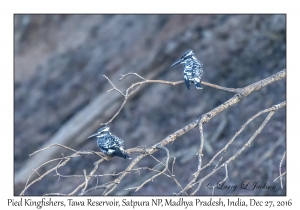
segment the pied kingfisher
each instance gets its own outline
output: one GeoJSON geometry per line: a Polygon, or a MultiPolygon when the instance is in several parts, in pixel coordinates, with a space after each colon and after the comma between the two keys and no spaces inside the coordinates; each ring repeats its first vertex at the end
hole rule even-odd
{"type": "Polygon", "coordinates": [[[124,140],[121,139],[111,134],[108,126],[103,126],[105,127],[100,128],[96,133],[92,135],[87,138],[97,137],[97,144],[102,152],[108,155],[114,156],[118,156],[123,158],[126,159],[126,158],[131,159],[127,153],[125,152],[123,144],[124,144],[124,140]]]}
{"type": "Polygon", "coordinates": [[[194,55],[193,51],[191,50],[187,50],[182,56],[180,60],[176,61],[171,67],[172,67],[178,64],[184,64],[184,77],[185,83],[188,89],[189,91],[190,89],[190,84],[193,83],[194,83],[197,89],[202,89],[201,83],[201,79],[203,72],[203,65],[194,55]]]}

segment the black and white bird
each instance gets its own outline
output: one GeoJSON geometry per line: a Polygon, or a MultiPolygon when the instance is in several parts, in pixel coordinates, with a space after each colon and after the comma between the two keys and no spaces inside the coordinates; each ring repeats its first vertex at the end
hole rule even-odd
{"type": "Polygon", "coordinates": [[[194,55],[193,51],[191,50],[187,50],[182,56],[180,60],[176,61],[171,67],[172,67],[179,64],[184,64],[184,77],[185,83],[188,89],[189,91],[190,89],[190,84],[193,83],[194,83],[197,89],[202,89],[201,83],[201,79],[203,72],[203,65],[194,55]]]}
{"type": "Polygon", "coordinates": [[[105,126],[101,128],[94,134],[93,134],[86,139],[88,139],[93,137],[97,137],[97,144],[102,152],[108,155],[114,156],[118,156],[123,158],[126,159],[126,158],[131,159],[124,149],[124,140],[121,139],[116,136],[112,135],[108,126],[105,126]]]}

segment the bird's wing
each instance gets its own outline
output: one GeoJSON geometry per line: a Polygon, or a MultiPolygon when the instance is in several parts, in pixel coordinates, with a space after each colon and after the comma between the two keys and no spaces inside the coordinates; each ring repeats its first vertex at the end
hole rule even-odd
{"type": "Polygon", "coordinates": [[[97,141],[97,145],[102,149],[103,149],[107,150],[110,146],[110,138],[109,138],[105,136],[105,137],[98,138],[97,141]]]}
{"type": "Polygon", "coordinates": [[[197,59],[197,62],[194,62],[193,65],[194,65],[192,69],[193,69],[193,77],[197,77],[201,78],[203,73],[203,64],[199,61],[197,59]]]}
{"type": "Polygon", "coordinates": [[[107,151],[112,155],[122,157],[124,158],[124,154],[125,154],[123,143],[125,142],[123,140],[117,137],[112,135],[111,138],[112,140],[107,151]]]}
{"type": "Polygon", "coordinates": [[[112,135],[112,138],[114,138],[114,142],[118,144],[120,146],[124,144],[124,140],[116,136],[112,135]]]}

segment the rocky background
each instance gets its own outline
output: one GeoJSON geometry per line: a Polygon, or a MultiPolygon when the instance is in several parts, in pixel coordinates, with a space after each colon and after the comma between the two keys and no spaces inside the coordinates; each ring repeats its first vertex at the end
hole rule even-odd
{"type": "MultiPolygon", "coordinates": [[[[14,140],[15,196],[21,192],[32,168],[28,168],[29,155],[40,148],[49,145],[52,139],[57,139],[59,135],[74,134],[65,145],[74,149],[99,151],[95,141],[84,139],[99,128],[99,124],[110,119],[121,104],[122,99],[117,92],[105,92],[112,87],[102,75],[107,75],[118,88],[124,90],[139,79],[133,76],[118,81],[120,74],[135,72],[148,79],[158,79],[176,81],[183,79],[182,66],[168,68],[188,49],[192,49],[198,59],[204,63],[203,81],[231,88],[244,87],[286,68],[286,15],[15,15],[15,21],[14,124],[14,140]],[[75,121],[81,113],[85,113],[79,120],[75,121]]],[[[196,90],[193,85],[189,92],[184,84],[173,86],[158,84],[147,84],[140,89],[128,102],[120,114],[110,125],[112,133],[124,139],[126,148],[141,146],[151,146],[230,98],[233,94],[204,86],[203,90],[196,90]]],[[[279,181],[272,182],[279,174],[278,169],[281,158],[286,148],[286,108],[281,108],[273,117],[261,133],[247,150],[228,166],[229,173],[226,185],[240,185],[241,181],[247,181],[276,186],[276,190],[215,190],[215,195],[286,195],[285,177],[282,190],[279,181]]],[[[259,111],[286,100],[286,81],[282,80],[252,94],[237,104],[217,116],[204,126],[205,147],[203,160],[205,164],[219,151],[248,119],[259,111]]],[[[199,147],[199,129],[194,129],[167,146],[171,155],[176,157],[174,172],[177,178],[183,186],[189,182],[192,174],[197,170],[197,158],[196,153],[199,147]]],[[[180,190],[171,179],[163,176],[157,178],[137,192],[121,190],[125,188],[138,186],[148,177],[149,171],[127,176],[113,194],[118,195],[169,195],[180,190]]],[[[84,180],[80,178],[59,178],[51,174],[29,188],[25,195],[40,195],[53,192],[70,193],[84,180]]],[[[83,174],[83,168],[89,173],[98,157],[90,155],[76,158],[58,171],[64,175],[83,174]]],[[[228,149],[224,159],[232,156],[244,144],[260,125],[266,114],[252,122],[228,149]]],[[[112,160],[100,165],[96,174],[119,172],[131,162],[120,158],[113,158],[112,160]]],[[[221,170],[208,180],[216,184],[224,178],[225,172],[221,170]]],[[[156,163],[149,156],[137,166],[155,167],[156,163]]],[[[210,195],[212,191],[203,185],[196,195],[210,195]]],[[[56,152],[54,157],[61,157],[61,153],[67,156],[68,151],[50,148],[56,152]]],[[[165,155],[162,150],[154,155],[161,160],[165,155]]],[[[89,192],[89,195],[102,195],[102,190],[89,192]]],[[[40,173],[50,168],[42,168],[40,173]]],[[[286,171],[284,162],[282,170],[286,171]]],[[[139,154],[131,154],[132,158],[139,154]]],[[[201,175],[207,174],[212,168],[201,175]]]]}

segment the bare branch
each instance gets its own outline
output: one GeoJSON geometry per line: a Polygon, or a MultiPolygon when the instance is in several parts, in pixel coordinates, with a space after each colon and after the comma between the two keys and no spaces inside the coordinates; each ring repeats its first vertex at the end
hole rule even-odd
{"type": "Polygon", "coordinates": [[[120,81],[125,77],[129,75],[135,75],[143,80],[147,80],[145,78],[136,73],[129,73],[122,75],[121,73],[121,78],[118,80],[120,81]]]}
{"type": "MultiPolygon", "coordinates": [[[[281,159],[279,167],[279,172],[280,176],[278,177],[280,177],[281,187],[283,190],[282,176],[281,167],[284,159],[286,155],[286,153],[285,151],[281,159]]],[[[274,182],[276,180],[275,178],[274,182]]]]}
{"type": "Polygon", "coordinates": [[[237,151],[237,153],[230,158],[223,164],[207,175],[203,178],[199,180],[199,181],[192,184],[188,185],[186,189],[188,189],[192,187],[196,184],[198,183],[198,187],[197,188],[191,195],[194,195],[200,188],[200,187],[204,180],[205,180],[208,178],[217,171],[219,170],[226,165],[235,159],[248,147],[249,147],[252,142],[257,136],[265,126],[270,119],[273,115],[275,112],[276,111],[271,111],[268,115],[264,121],[261,125],[255,132],[243,147],[237,151]]]}
{"type": "Polygon", "coordinates": [[[240,88],[229,88],[220,86],[213,84],[207,82],[201,81],[201,85],[202,83],[203,85],[211,87],[217,89],[221,90],[226,92],[237,93],[242,89],[240,88]]]}
{"type": "MultiPolygon", "coordinates": [[[[235,93],[231,98],[187,125],[173,133],[157,143],[151,146],[143,148],[138,147],[125,150],[129,154],[135,152],[140,153],[137,157],[129,163],[125,170],[117,173],[95,174],[99,166],[104,160],[109,161],[113,158],[100,152],[86,151],[77,151],[68,147],[58,144],[52,144],[31,154],[32,155],[49,148],[53,146],[59,146],[72,151],[72,155],[47,161],[34,170],[28,179],[24,189],[20,195],[24,195],[25,191],[32,185],[40,180],[53,171],[56,171],[56,176],[68,178],[73,177],[84,177],[84,181],[80,184],[71,192],[67,195],[73,195],[77,194],[82,195],[94,190],[103,189],[103,195],[110,195],[127,175],[142,170],[154,171],[156,173],[150,177],[137,187],[126,189],[136,189],[136,192],[152,180],[162,175],[172,178],[181,191],[177,194],[183,194],[188,195],[187,191],[192,188],[197,188],[190,194],[193,195],[198,192],[203,182],[225,166],[226,175],[223,181],[228,178],[228,170],[227,165],[238,157],[253,141],[269,121],[275,112],[286,105],[286,101],[259,112],[248,119],[222,149],[214,155],[212,159],[203,167],[202,164],[203,149],[205,142],[203,132],[203,124],[207,123],[214,117],[243,99],[252,93],[259,90],[264,87],[284,78],[287,72],[283,70],[265,79],[252,84],[243,88],[227,88],[204,82],[201,84],[225,91],[235,93]],[[166,146],[196,127],[198,125],[200,136],[200,144],[198,152],[198,167],[191,180],[185,187],[182,187],[179,181],[175,177],[174,173],[175,157],[174,157],[171,170],[168,168],[170,156],[169,151],[166,146]],[[84,169],[84,175],[62,175],[58,173],[58,168],[62,167],[74,157],[79,157],[83,155],[91,155],[95,154],[101,158],[94,163],[94,168],[88,173],[84,169]],[[246,126],[256,118],[264,113],[268,113],[268,115],[260,126],[250,138],[233,156],[229,158],[219,166],[223,159],[224,154],[235,139],[239,136],[246,126]],[[146,166],[137,168],[134,167],[146,156],[150,156],[154,160],[159,164],[152,169],[146,166]],[[211,165],[220,154],[221,156],[213,170],[200,179],[198,179],[200,172],[211,165]],[[40,175],[37,170],[41,167],[53,161],[59,161],[57,165],[51,169],[40,175]],[[167,156],[160,161],[152,155],[161,149],[165,150],[167,156]],[[114,181],[98,184],[98,178],[105,176],[117,177],[114,181]],[[90,180],[97,178],[96,186],[89,188],[90,180]],[[37,173],[39,177],[29,183],[30,178],[33,173],[37,173]],[[163,170],[155,169],[158,165],[163,166],[163,170]],[[164,164],[164,159],[166,159],[164,164]]],[[[119,92],[125,98],[118,110],[108,122],[102,124],[106,125],[113,121],[119,114],[125,105],[129,97],[137,91],[143,85],[147,83],[156,83],[168,85],[175,85],[182,84],[183,81],[172,82],[161,80],[148,80],[135,73],[129,73],[121,76],[120,80],[127,76],[133,75],[143,80],[133,84],[127,89],[125,95],[105,76],[104,76],[110,83],[115,91],[119,92]]],[[[281,184],[282,186],[282,177],[285,173],[281,174],[281,166],[286,153],[283,154],[279,168],[281,184]]],[[[45,195],[66,195],[58,193],[51,193],[45,195]]],[[[214,194],[214,187],[212,192],[214,194]]]]}
{"type": "MultiPolygon", "coordinates": [[[[225,178],[221,181],[218,183],[222,183],[226,181],[228,177],[228,171],[227,164],[223,165],[225,166],[225,170],[226,174],[225,173],[225,178]]],[[[217,188],[218,182],[216,185],[211,188],[213,188],[212,191],[212,195],[214,195],[214,190],[216,186],[217,188]]]]}
{"type": "Polygon", "coordinates": [[[98,185],[94,187],[88,189],[80,193],[79,195],[84,195],[89,192],[99,189],[106,189],[106,187],[107,189],[106,184],[102,185],[98,185]]]}
{"type": "Polygon", "coordinates": [[[55,144],[57,143],[53,144],[52,144],[47,147],[41,149],[34,152],[29,155],[30,156],[31,156],[39,152],[47,149],[54,146],[59,146],[70,150],[74,152],[75,152],[77,151],[66,146],[59,144],[55,144]]]}
{"type": "MultiPolygon", "coordinates": [[[[140,189],[146,184],[151,181],[152,181],[157,177],[164,173],[168,168],[169,156],[169,151],[166,147],[159,145],[157,145],[156,148],[159,149],[164,149],[166,151],[167,155],[166,163],[165,164],[158,160],[152,156],[154,159],[164,166],[164,169],[158,173],[152,176],[148,179],[143,182],[140,186],[136,187],[135,193],[136,192],[140,189]]],[[[131,189],[135,189],[133,188],[128,188],[131,189]]]]}
{"type": "Polygon", "coordinates": [[[200,146],[198,154],[198,170],[201,169],[202,163],[202,158],[203,154],[202,154],[204,143],[203,128],[202,123],[199,123],[200,140],[200,146]]]}
{"type": "MultiPolygon", "coordinates": [[[[129,97],[139,89],[143,84],[150,83],[157,83],[169,85],[173,85],[183,84],[184,82],[183,80],[175,82],[166,81],[162,80],[148,80],[144,78],[136,73],[128,73],[124,75],[121,75],[121,78],[118,80],[122,80],[125,77],[130,75],[134,75],[142,79],[143,81],[132,84],[130,87],[126,89],[126,94],[124,94],[118,89],[115,86],[109,79],[109,78],[104,75],[104,76],[110,83],[113,87],[113,89],[110,89],[108,92],[112,90],[116,90],[117,91],[123,96],[124,96],[124,100],[122,104],[118,110],[115,114],[110,120],[105,123],[101,123],[100,125],[107,125],[113,121],[119,114],[120,112],[123,108],[129,97]]],[[[217,85],[202,81],[201,83],[204,85],[212,87],[217,89],[222,90],[226,92],[236,93],[240,93],[244,88],[230,88],[222,87],[217,85]]],[[[284,70],[283,70],[284,72],[286,71],[284,70]]],[[[252,90],[255,91],[257,90],[252,90]]]]}
{"type": "Polygon", "coordinates": [[[106,92],[110,92],[110,91],[114,90],[118,92],[123,96],[125,97],[125,95],[117,88],[115,86],[110,80],[107,76],[103,75],[109,82],[113,87],[114,88],[109,90],[106,92]]]}
{"type": "Polygon", "coordinates": [[[56,193],[49,193],[47,194],[42,195],[45,196],[54,196],[52,195],[59,196],[65,196],[68,194],[56,193]]]}
{"type": "Polygon", "coordinates": [[[273,182],[274,182],[279,178],[283,177],[286,173],[285,171],[284,173],[283,173],[279,176],[275,178],[273,182]]]}
{"type": "Polygon", "coordinates": [[[20,194],[20,195],[24,195],[25,191],[32,185],[38,181],[39,181],[48,174],[55,170],[56,170],[57,167],[61,167],[65,165],[69,160],[70,159],[67,159],[59,165],[54,168],[53,168],[49,170],[43,174],[38,178],[33,181],[27,185],[26,185],[24,189],[20,194]]]}
{"type": "MultiPolygon", "coordinates": [[[[269,112],[273,113],[272,114],[271,117],[274,113],[274,111],[276,111],[286,105],[286,103],[285,101],[281,103],[270,108],[264,110],[251,117],[241,128],[234,136],[226,145],[226,146],[219,151],[210,161],[207,165],[198,170],[194,175],[194,177],[184,190],[185,191],[194,186],[194,184],[201,171],[211,165],[211,164],[217,156],[227,149],[228,147],[235,139],[244,129],[249,123],[257,117],[264,113],[269,112]]],[[[252,137],[253,137],[252,141],[250,138],[249,142],[253,141],[254,138],[258,135],[259,130],[258,129],[252,137]],[[255,134],[255,137],[254,136],[255,134]]],[[[217,168],[215,168],[213,172],[215,172],[221,168],[219,167],[217,168]]],[[[202,183],[202,182],[198,185],[198,187],[199,189],[202,183]]],[[[238,155],[237,154],[233,156],[234,158],[238,155]]],[[[240,154],[243,150],[240,150],[239,153],[240,154]]],[[[178,194],[180,194],[184,191],[182,191],[178,194]]],[[[268,121],[264,122],[265,123],[269,122],[268,121]]],[[[264,126],[261,128],[260,126],[261,130],[264,126]]],[[[269,115],[268,116],[269,118],[269,115]]]]}

